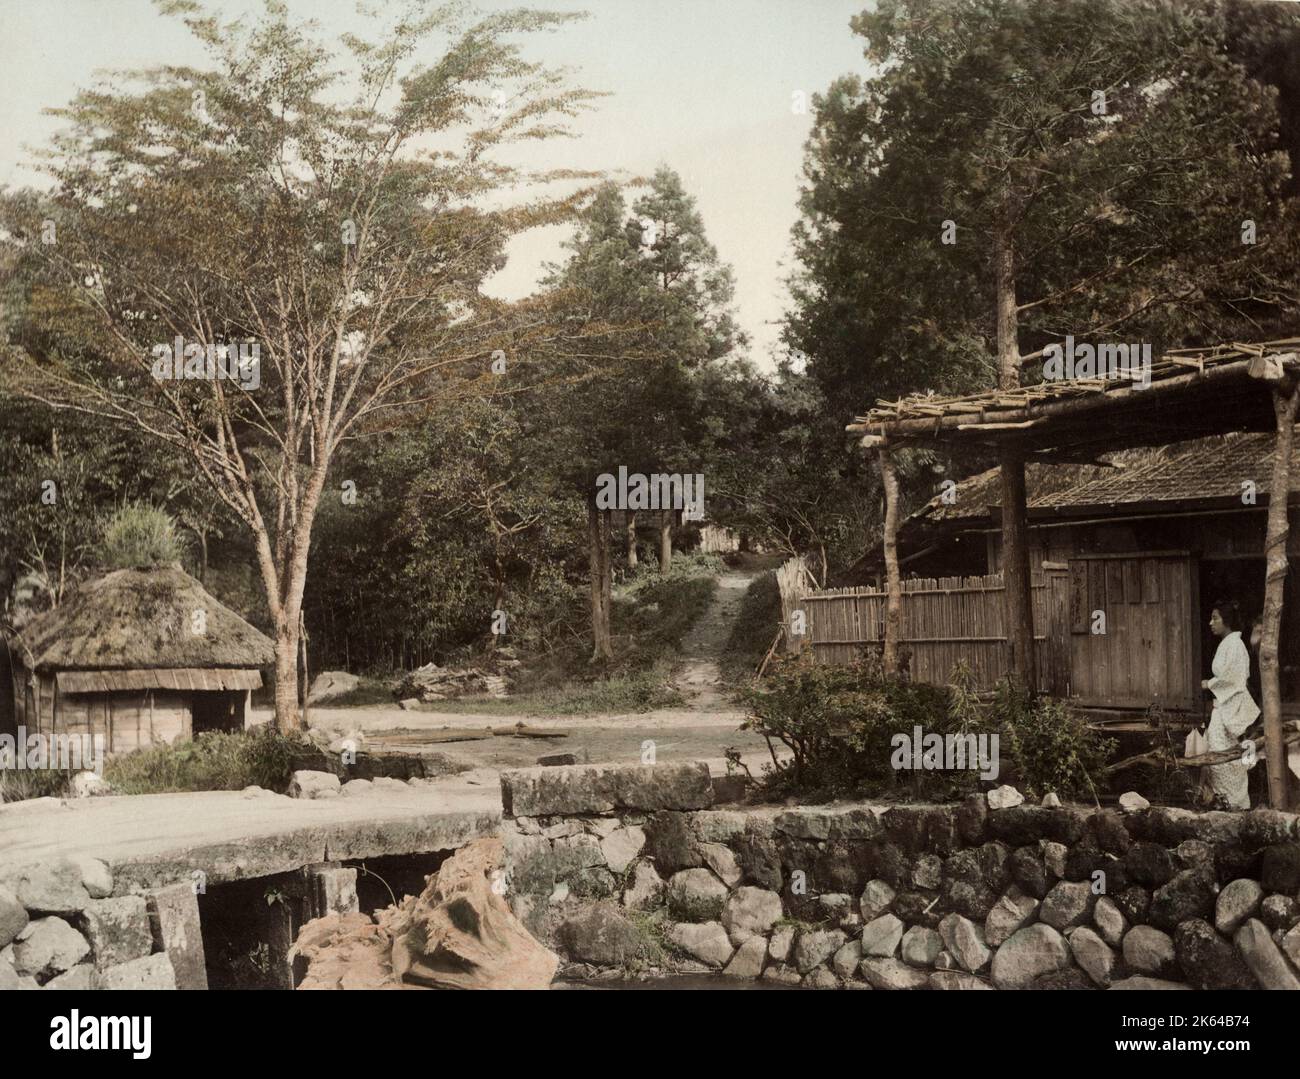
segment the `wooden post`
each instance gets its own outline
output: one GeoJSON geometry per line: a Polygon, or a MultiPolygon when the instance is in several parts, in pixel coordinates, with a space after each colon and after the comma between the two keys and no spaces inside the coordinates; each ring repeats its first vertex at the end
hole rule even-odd
{"type": "Polygon", "coordinates": [[[1007,643],[1007,668],[1009,676],[1032,694],[1038,692],[1031,597],[1024,459],[1023,447],[1011,442],[1002,442],[999,448],[1002,510],[1002,574],[1004,589],[1004,626],[1007,643]]]}
{"type": "Polygon", "coordinates": [[[898,675],[898,648],[902,614],[901,580],[897,548],[899,486],[891,452],[885,445],[878,450],[885,503],[883,548],[888,583],[883,654],[883,670],[888,675],[898,675]]]}
{"type": "Polygon", "coordinates": [[[1293,379],[1272,389],[1276,424],[1275,453],[1269,491],[1265,546],[1266,566],[1265,593],[1259,653],[1267,772],[1270,807],[1280,810],[1288,809],[1288,764],[1284,741],[1278,648],[1288,565],[1287,550],[1289,534],[1288,504],[1294,431],[1300,394],[1293,379]]]}

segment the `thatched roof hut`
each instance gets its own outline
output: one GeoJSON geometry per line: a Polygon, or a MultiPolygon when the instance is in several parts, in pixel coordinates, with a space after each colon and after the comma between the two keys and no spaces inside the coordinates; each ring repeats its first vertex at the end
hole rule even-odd
{"type": "Polygon", "coordinates": [[[247,694],[262,685],[260,669],[275,661],[272,641],[212,596],[176,563],[154,567],[118,570],[79,586],[60,606],[33,619],[10,645],[14,674],[15,718],[30,732],[103,733],[111,750],[130,749],[211,729],[238,729],[243,723],[247,694]]]}

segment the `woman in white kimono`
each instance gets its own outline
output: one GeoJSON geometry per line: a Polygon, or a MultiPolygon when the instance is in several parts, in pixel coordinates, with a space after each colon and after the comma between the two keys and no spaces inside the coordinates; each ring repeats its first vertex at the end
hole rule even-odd
{"type": "MultiPolygon", "coordinates": [[[[1223,601],[1215,605],[1209,624],[1210,631],[1221,639],[1212,664],[1213,677],[1202,682],[1202,687],[1214,694],[1214,704],[1207,731],[1208,748],[1213,751],[1237,748],[1242,735],[1261,713],[1249,692],[1250,655],[1241,635],[1242,618],[1235,602],[1223,601]]],[[[1238,760],[1208,768],[1211,787],[1231,809],[1249,809],[1247,766],[1238,760]]]]}

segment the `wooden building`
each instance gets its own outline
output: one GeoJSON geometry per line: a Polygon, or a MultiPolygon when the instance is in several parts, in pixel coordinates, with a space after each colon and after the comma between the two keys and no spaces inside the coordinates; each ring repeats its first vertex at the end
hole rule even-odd
{"type": "Polygon", "coordinates": [[[103,735],[108,752],[123,752],[185,738],[204,731],[243,729],[249,693],[263,684],[260,669],[274,663],[273,642],[234,612],[222,605],[175,563],[159,567],[118,570],[79,586],[59,607],[36,617],[7,644],[11,663],[14,725],[25,727],[26,733],[103,735]]]}
{"type": "MultiPolygon", "coordinates": [[[[1234,598],[1249,618],[1263,611],[1264,542],[1274,439],[1269,435],[1250,432],[1107,455],[1105,465],[1033,464],[1026,468],[1026,504],[1039,690],[1089,709],[1145,711],[1150,705],[1199,717],[1208,706],[1199,681],[1208,676],[1216,641],[1207,628],[1212,603],[1234,598]]],[[[927,680],[944,681],[955,660],[965,661],[983,687],[1005,674],[1002,643],[1000,475],[996,467],[948,487],[899,526],[897,543],[904,588],[903,642],[914,674],[927,680]]],[[[831,605],[852,597],[865,613],[863,636],[883,637],[883,550],[878,546],[853,569],[850,580],[873,587],[843,589],[812,600],[812,647],[825,658],[846,658],[831,605]]],[[[1300,604],[1293,602],[1294,581],[1288,577],[1281,638],[1281,687],[1285,713],[1300,716],[1300,604]]],[[[1300,451],[1294,450],[1289,504],[1300,504],[1300,451]]],[[[1289,559],[1300,558],[1299,530],[1289,537],[1289,559]]]]}
{"type": "MultiPolygon", "coordinates": [[[[1288,747],[1300,741],[1300,734],[1283,715],[1284,658],[1296,644],[1284,639],[1290,558],[1289,498],[1296,424],[1300,409],[1300,338],[1166,351],[1151,365],[1140,382],[1106,379],[1052,379],[1026,385],[1016,374],[1043,353],[1018,356],[1014,311],[999,327],[1000,388],[956,398],[920,392],[896,401],[882,401],[848,427],[878,456],[886,502],[884,546],[887,592],[883,653],[886,670],[899,669],[902,587],[898,551],[898,484],[893,454],[910,445],[941,446],[951,453],[993,452],[999,461],[1002,635],[1008,676],[1031,691],[1039,686],[1040,639],[1057,639],[1061,631],[1043,627],[1034,599],[1027,471],[1035,465],[1087,464],[1116,451],[1167,446],[1232,433],[1267,433],[1273,444],[1267,476],[1247,476],[1257,486],[1289,493],[1267,501],[1260,566],[1262,603],[1259,661],[1269,802],[1275,808],[1285,808],[1296,800],[1288,789],[1288,747]]],[[[1182,681],[1200,649],[1196,639],[1170,636],[1139,650],[1147,629],[1160,633],[1147,611],[1160,610],[1165,593],[1196,598],[1196,612],[1203,612],[1199,570],[1188,547],[1145,549],[1069,559],[1066,609],[1072,675],[1087,679],[1104,660],[1106,682],[1088,692],[1122,692],[1110,669],[1120,655],[1095,651],[1118,647],[1108,641],[1085,641],[1076,628],[1097,609],[1106,614],[1108,629],[1128,621],[1130,631],[1122,659],[1131,666],[1130,681],[1163,670],[1171,685],[1182,681]],[[1147,604],[1148,586],[1163,598],[1147,604]]],[[[1175,624],[1188,624],[1181,610],[1175,624]]]]}

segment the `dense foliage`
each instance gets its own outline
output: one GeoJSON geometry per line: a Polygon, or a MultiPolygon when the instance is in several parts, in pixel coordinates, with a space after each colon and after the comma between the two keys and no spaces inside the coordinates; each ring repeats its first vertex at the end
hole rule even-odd
{"type": "Polygon", "coordinates": [[[1101,771],[1114,744],[1099,737],[1059,702],[1048,699],[1028,700],[1004,682],[990,701],[973,694],[968,674],[957,669],[948,686],[936,686],[884,676],[875,657],[846,667],[817,664],[804,655],[780,658],[771,667],[763,683],[742,693],[750,714],[744,726],[784,745],[792,752],[789,760],[773,768],[767,778],[769,793],[827,797],[849,794],[934,799],[953,798],[980,785],[979,769],[908,767],[912,751],[900,758],[901,738],[912,748],[917,727],[924,736],[996,737],[997,783],[1015,782],[1031,795],[1095,796],[1101,771]]]}

